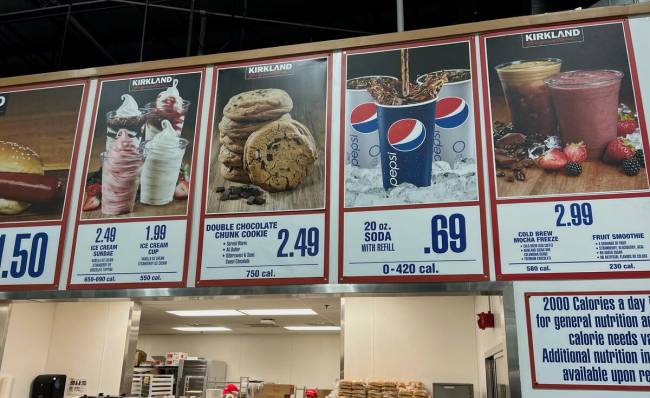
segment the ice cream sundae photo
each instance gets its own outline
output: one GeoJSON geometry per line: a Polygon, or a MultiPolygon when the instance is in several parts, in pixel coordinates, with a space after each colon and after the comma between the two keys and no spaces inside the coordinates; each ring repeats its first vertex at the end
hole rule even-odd
{"type": "Polygon", "coordinates": [[[82,219],[162,216],[187,214],[191,164],[197,114],[191,102],[197,103],[201,82],[201,73],[182,74],[130,79],[111,80],[102,82],[97,115],[106,115],[105,119],[97,117],[92,141],[82,207],[82,219]]]}

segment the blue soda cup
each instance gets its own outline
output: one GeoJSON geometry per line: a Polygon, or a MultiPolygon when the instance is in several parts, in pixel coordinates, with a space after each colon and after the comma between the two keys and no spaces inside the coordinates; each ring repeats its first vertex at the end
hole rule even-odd
{"type": "Polygon", "coordinates": [[[439,134],[434,131],[437,97],[421,103],[402,105],[386,105],[376,104],[377,111],[381,164],[384,189],[388,190],[402,183],[410,183],[418,187],[430,186],[434,145],[434,134],[439,134]]]}

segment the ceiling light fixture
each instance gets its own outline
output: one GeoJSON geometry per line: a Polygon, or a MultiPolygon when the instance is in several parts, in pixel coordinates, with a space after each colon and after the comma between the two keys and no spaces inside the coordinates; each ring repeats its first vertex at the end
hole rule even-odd
{"type": "Polygon", "coordinates": [[[311,309],[250,309],[246,310],[240,310],[240,312],[250,316],[298,316],[302,315],[309,316],[318,315],[315,311],[311,309]]]}
{"type": "Polygon", "coordinates": [[[291,331],[340,331],[342,327],[336,326],[286,326],[285,329],[291,331]]]}
{"type": "Polygon", "coordinates": [[[218,310],[169,310],[165,312],[178,316],[185,317],[216,317],[239,316],[243,316],[244,314],[236,310],[229,309],[227,310],[220,309],[218,310]]]}
{"type": "Polygon", "coordinates": [[[232,329],[225,327],[215,327],[202,326],[200,327],[174,327],[171,329],[184,332],[224,332],[231,331],[232,329]]]}

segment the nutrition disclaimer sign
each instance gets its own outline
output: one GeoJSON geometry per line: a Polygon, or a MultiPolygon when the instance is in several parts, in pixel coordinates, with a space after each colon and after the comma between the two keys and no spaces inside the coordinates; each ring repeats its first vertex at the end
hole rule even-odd
{"type": "Polygon", "coordinates": [[[638,390],[650,390],[650,292],[637,292],[526,293],[526,309],[532,380],[533,388],[548,389],[638,390]]]}

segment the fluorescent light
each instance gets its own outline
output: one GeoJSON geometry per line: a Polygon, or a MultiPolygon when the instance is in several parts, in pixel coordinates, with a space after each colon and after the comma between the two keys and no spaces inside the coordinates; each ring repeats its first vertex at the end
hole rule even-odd
{"type": "Polygon", "coordinates": [[[244,316],[241,312],[234,310],[223,310],[170,310],[165,312],[182,317],[213,317],[236,316],[244,316]]]}
{"type": "Polygon", "coordinates": [[[285,329],[291,331],[340,331],[342,327],[336,326],[286,326],[285,329]]]}
{"type": "Polygon", "coordinates": [[[184,332],[222,332],[231,331],[232,329],[225,327],[202,326],[198,327],[174,327],[171,329],[184,332]]]}
{"type": "Polygon", "coordinates": [[[317,315],[317,313],[311,309],[250,309],[248,310],[240,310],[240,312],[250,316],[280,316],[303,315],[317,315]]]}

